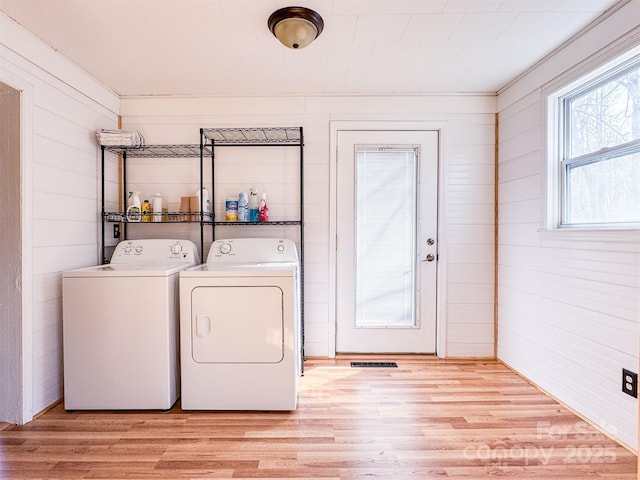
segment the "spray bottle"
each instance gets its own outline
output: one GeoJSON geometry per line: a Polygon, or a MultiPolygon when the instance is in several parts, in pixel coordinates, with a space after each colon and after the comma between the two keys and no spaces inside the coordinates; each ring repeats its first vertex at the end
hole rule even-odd
{"type": "Polygon", "coordinates": [[[266,193],[263,193],[261,199],[258,214],[258,220],[261,222],[268,222],[269,220],[269,209],[267,203],[267,197],[266,193]]]}
{"type": "Polygon", "coordinates": [[[140,222],[141,218],[141,207],[140,192],[129,192],[129,204],[126,211],[127,220],[130,222],[140,222]]]}

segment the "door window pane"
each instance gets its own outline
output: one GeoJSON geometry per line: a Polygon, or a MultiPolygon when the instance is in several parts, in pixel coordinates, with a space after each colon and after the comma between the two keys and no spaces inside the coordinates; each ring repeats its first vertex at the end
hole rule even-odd
{"type": "Polygon", "coordinates": [[[415,149],[359,149],[356,153],[356,308],[355,322],[357,327],[412,327],[416,325],[415,301],[416,223],[417,201],[417,154],[415,149]]]}

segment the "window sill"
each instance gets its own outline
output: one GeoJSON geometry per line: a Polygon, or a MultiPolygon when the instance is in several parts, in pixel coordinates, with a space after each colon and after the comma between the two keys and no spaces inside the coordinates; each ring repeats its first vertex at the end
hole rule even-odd
{"type": "Polygon", "coordinates": [[[618,228],[593,228],[571,227],[563,227],[565,228],[545,229],[538,230],[540,241],[540,246],[545,247],[558,246],[558,242],[586,242],[627,243],[636,243],[638,252],[640,252],[640,228],[636,227],[618,228]]]}

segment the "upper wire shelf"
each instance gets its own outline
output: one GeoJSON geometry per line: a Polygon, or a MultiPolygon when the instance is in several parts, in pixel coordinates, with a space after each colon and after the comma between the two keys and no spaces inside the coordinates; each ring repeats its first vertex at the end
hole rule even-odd
{"type": "MultiPolygon", "coordinates": [[[[103,146],[104,149],[113,153],[120,155],[126,154],[127,158],[173,158],[200,157],[200,144],[173,144],[171,145],[148,145],[141,147],[119,146],[103,146]]],[[[211,155],[211,148],[204,145],[202,154],[211,155]]]]}
{"type": "Polygon", "coordinates": [[[266,127],[264,128],[203,128],[202,133],[204,137],[215,145],[241,145],[245,144],[264,145],[301,145],[301,127],[266,127]]]}

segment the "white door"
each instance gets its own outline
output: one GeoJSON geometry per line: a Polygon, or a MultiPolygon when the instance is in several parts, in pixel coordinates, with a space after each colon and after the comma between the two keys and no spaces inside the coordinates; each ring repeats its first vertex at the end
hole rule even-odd
{"type": "Polygon", "coordinates": [[[437,201],[438,131],[339,131],[337,161],[336,352],[381,353],[435,353],[436,333],[437,201]]]}

